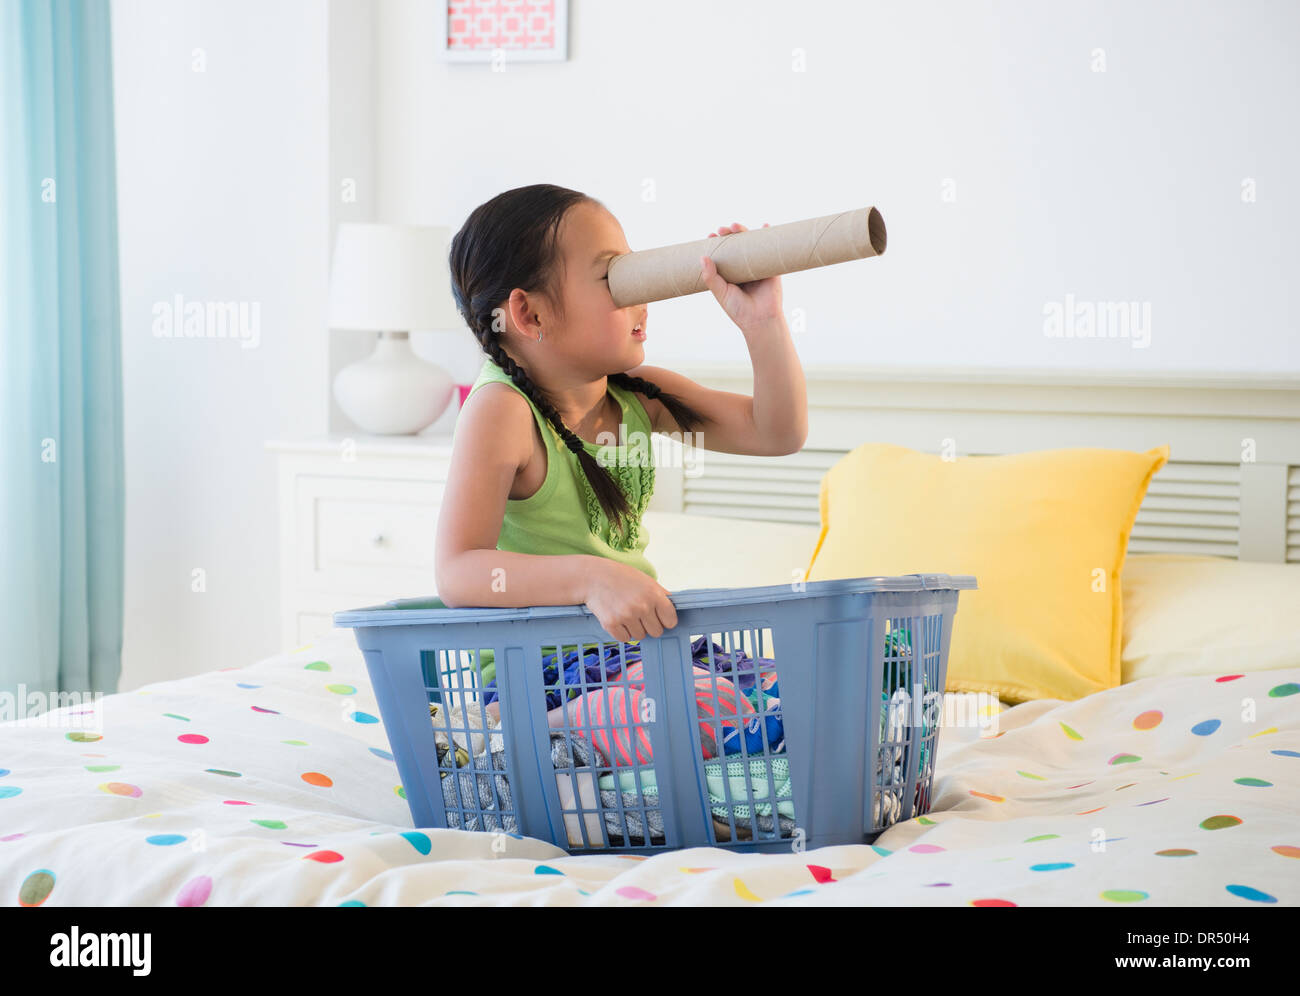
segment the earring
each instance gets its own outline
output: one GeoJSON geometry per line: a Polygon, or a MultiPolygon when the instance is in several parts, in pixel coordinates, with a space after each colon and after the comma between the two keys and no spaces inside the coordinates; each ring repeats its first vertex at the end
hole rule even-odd
{"type": "Polygon", "coordinates": [[[538,338],[538,342],[542,342],[542,334],[539,330],[538,338]]]}

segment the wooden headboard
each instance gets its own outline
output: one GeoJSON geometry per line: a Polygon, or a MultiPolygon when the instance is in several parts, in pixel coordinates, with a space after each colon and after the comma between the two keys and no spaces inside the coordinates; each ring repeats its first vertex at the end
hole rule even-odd
{"type": "MultiPolygon", "coordinates": [[[[1300,377],[1292,375],[1137,374],[1022,370],[971,371],[806,366],[810,434],[803,451],[784,457],[747,457],[696,449],[692,453],[666,437],[656,436],[656,489],[650,508],[666,511],[818,524],[818,486],[827,469],[848,451],[868,441],[888,442],[925,452],[969,456],[1076,447],[1146,450],[1168,442],[1171,461],[1154,477],[1130,538],[1129,552],[1207,554],[1257,561],[1300,562],[1300,377]]],[[[688,366],[679,370],[707,387],[752,395],[752,372],[748,366],[688,366]]]]}

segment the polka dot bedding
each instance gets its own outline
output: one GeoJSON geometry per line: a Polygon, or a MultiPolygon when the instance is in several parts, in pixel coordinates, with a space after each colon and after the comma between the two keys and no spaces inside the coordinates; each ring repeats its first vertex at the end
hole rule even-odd
{"type": "Polygon", "coordinates": [[[972,695],[946,695],[931,813],[891,827],[873,843],[761,856],[700,847],[650,856],[570,855],[547,843],[518,836],[413,827],[362,658],[346,629],[289,654],[106,697],[88,715],[71,706],[50,718],[0,724],[0,904],[15,906],[460,905],[884,904],[889,905],[1271,906],[1300,902],[1300,669],[1147,679],[1067,703],[1049,699],[1010,707],[972,695]]]}

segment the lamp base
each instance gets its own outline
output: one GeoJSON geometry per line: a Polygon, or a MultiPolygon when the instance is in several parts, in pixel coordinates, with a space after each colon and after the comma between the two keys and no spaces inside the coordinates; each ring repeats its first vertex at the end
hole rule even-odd
{"type": "Polygon", "coordinates": [[[338,372],[333,383],[334,396],[343,412],[365,432],[382,435],[416,434],[436,421],[447,408],[455,387],[453,378],[442,368],[419,357],[411,349],[408,332],[381,332],[374,352],[367,358],[349,365],[338,372]]]}

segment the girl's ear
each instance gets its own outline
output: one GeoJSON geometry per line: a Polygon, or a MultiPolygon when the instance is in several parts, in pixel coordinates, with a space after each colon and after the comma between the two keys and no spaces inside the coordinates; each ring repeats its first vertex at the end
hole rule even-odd
{"type": "Polygon", "coordinates": [[[506,313],[501,316],[503,326],[501,330],[502,334],[514,334],[536,340],[538,334],[543,329],[539,318],[537,303],[526,292],[519,288],[514,288],[507,302],[506,313]]]}

